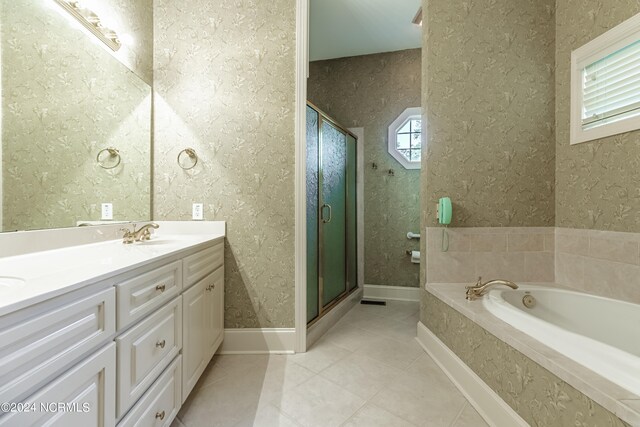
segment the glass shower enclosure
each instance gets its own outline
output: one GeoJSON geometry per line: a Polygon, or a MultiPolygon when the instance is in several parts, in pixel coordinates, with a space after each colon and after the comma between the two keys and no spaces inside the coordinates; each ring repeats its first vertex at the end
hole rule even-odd
{"type": "Polygon", "coordinates": [[[307,103],[307,170],[306,174],[307,186],[307,323],[311,324],[319,319],[353,291],[357,288],[357,261],[356,150],[357,138],[345,128],[329,117],[312,104],[307,103]]]}

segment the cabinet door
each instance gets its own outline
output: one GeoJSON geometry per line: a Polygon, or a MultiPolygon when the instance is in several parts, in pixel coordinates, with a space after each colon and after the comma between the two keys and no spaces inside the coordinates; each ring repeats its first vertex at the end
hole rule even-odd
{"type": "Polygon", "coordinates": [[[115,344],[112,343],[87,358],[36,393],[23,401],[28,404],[29,411],[11,412],[0,417],[0,426],[18,426],[23,427],[34,426],[87,427],[111,427],[115,425],[115,373],[116,355],[115,344]]]}
{"type": "Polygon", "coordinates": [[[209,284],[205,278],[187,291],[183,293],[183,354],[182,395],[183,402],[191,391],[208,363],[206,359],[206,353],[208,345],[206,339],[208,305],[210,301],[209,293],[206,289],[209,284]]]}
{"type": "Polygon", "coordinates": [[[206,355],[207,361],[210,361],[222,341],[224,329],[224,267],[220,267],[207,279],[209,283],[206,288],[208,293],[207,324],[206,338],[207,346],[206,355]]]}

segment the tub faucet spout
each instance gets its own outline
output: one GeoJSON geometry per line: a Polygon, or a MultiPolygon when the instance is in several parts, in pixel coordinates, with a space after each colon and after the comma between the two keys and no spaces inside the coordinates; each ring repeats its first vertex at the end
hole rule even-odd
{"type": "Polygon", "coordinates": [[[511,281],[498,279],[499,280],[490,280],[483,284],[480,276],[477,282],[475,285],[466,287],[466,300],[472,301],[483,296],[488,290],[491,286],[498,285],[504,285],[509,287],[513,289],[518,289],[518,285],[511,281]]]}

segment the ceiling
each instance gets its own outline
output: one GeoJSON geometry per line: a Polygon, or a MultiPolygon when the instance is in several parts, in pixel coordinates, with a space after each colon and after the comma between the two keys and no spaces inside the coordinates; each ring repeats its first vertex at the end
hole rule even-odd
{"type": "Polygon", "coordinates": [[[421,0],[310,0],[310,61],[401,50],[421,47],[421,27],[411,23],[421,4],[421,0]]]}

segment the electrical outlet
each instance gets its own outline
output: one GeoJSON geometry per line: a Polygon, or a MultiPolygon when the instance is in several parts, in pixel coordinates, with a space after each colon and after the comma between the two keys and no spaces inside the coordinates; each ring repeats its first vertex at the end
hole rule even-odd
{"type": "Polygon", "coordinates": [[[192,218],[194,220],[203,220],[203,204],[201,203],[194,203],[193,205],[192,218]]]}
{"type": "Polygon", "coordinates": [[[112,220],[113,218],[113,207],[112,203],[104,203],[100,206],[102,206],[102,212],[101,219],[104,220],[112,220]]]}

